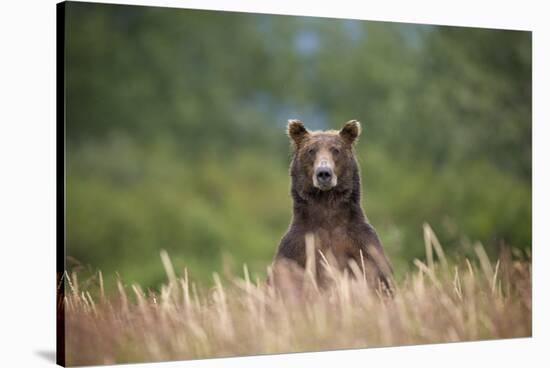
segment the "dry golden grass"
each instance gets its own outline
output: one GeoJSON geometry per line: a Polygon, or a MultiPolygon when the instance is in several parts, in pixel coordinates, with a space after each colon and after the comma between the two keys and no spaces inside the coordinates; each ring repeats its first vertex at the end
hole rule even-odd
{"type": "Polygon", "coordinates": [[[417,269],[396,285],[396,292],[392,298],[371,289],[357,266],[355,278],[337,271],[328,264],[323,265],[333,284],[321,291],[310,278],[306,278],[306,291],[299,297],[285,297],[269,286],[251,280],[245,265],[242,277],[233,277],[223,283],[218,275],[214,274],[214,288],[200,289],[190,282],[186,271],[178,278],[166,253],[160,252],[168,280],[158,293],[144,292],[139,285],[124,286],[119,282],[117,295],[107,298],[103,290],[103,281],[99,273],[99,291],[94,299],[89,290],[80,290],[75,275],[65,278],[68,289],[63,300],[66,325],[66,365],[81,365],[155,361],[353,348],[448,342],[531,336],[531,265],[529,260],[515,260],[503,255],[495,264],[490,261],[481,245],[475,247],[477,259],[448,262],[437,239],[429,227],[425,226],[427,262],[414,261],[417,269]]]}

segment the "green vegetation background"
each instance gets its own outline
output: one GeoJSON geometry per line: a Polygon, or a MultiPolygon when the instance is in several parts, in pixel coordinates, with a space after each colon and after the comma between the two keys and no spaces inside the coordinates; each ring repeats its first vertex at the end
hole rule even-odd
{"type": "Polygon", "coordinates": [[[101,268],[108,285],[113,285],[117,272],[123,280],[154,287],[165,278],[158,251],[167,249],[178,271],[186,266],[197,281],[209,283],[213,271],[228,270],[239,271],[244,262],[261,279],[292,216],[288,174],[289,144],[284,132],[287,118],[299,118],[313,129],[336,128],[353,117],[363,122],[363,133],[356,151],[362,169],[363,205],[369,219],[378,230],[399,278],[409,269],[413,258],[424,256],[422,223],[430,222],[449,254],[470,254],[473,242],[480,240],[494,255],[503,244],[529,251],[531,244],[531,34],[527,32],[346,20],[78,3],[68,3],[66,25],[67,268],[92,272],[101,268]]]}

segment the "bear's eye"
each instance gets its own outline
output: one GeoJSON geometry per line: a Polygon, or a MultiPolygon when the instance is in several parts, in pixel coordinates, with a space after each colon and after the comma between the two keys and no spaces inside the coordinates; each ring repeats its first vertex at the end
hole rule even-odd
{"type": "Polygon", "coordinates": [[[310,155],[316,154],[315,153],[315,149],[313,148],[309,148],[311,149],[308,149],[307,153],[310,155]]]}
{"type": "Polygon", "coordinates": [[[333,155],[337,155],[341,152],[340,151],[338,148],[334,147],[331,149],[333,155]]]}

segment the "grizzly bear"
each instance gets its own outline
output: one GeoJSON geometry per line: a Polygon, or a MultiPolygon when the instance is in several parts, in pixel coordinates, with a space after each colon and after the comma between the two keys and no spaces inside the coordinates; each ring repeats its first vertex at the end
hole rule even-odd
{"type": "Polygon", "coordinates": [[[370,285],[392,292],[392,269],[386,257],[380,240],[373,226],[368,222],[360,203],[361,191],[360,174],[354,151],[354,145],[361,132],[360,122],[353,120],[347,122],[340,131],[308,131],[300,120],[289,120],[287,130],[292,146],[292,159],[290,167],[291,185],[291,196],[293,200],[293,216],[288,230],[281,240],[272,265],[272,278],[275,284],[279,283],[277,274],[282,272],[282,265],[295,267],[304,271],[309,254],[315,254],[316,278],[321,278],[318,252],[329,255],[339,269],[343,271],[350,268],[352,260],[362,267],[370,285]],[[313,240],[314,252],[310,253],[306,245],[308,237],[313,240]]]}

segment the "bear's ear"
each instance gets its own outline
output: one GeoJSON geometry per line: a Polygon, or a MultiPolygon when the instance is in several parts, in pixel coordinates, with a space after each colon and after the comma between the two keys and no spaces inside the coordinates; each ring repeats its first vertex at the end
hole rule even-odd
{"type": "Polygon", "coordinates": [[[350,144],[353,144],[361,133],[361,126],[359,121],[355,120],[349,120],[343,127],[340,131],[339,134],[343,140],[350,144]]]}
{"type": "Polygon", "coordinates": [[[290,137],[296,148],[299,147],[304,140],[309,134],[308,130],[305,128],[303,123],[299,120],[290,119],[288,120],[287,131],[288,136],[290,137]]]}

